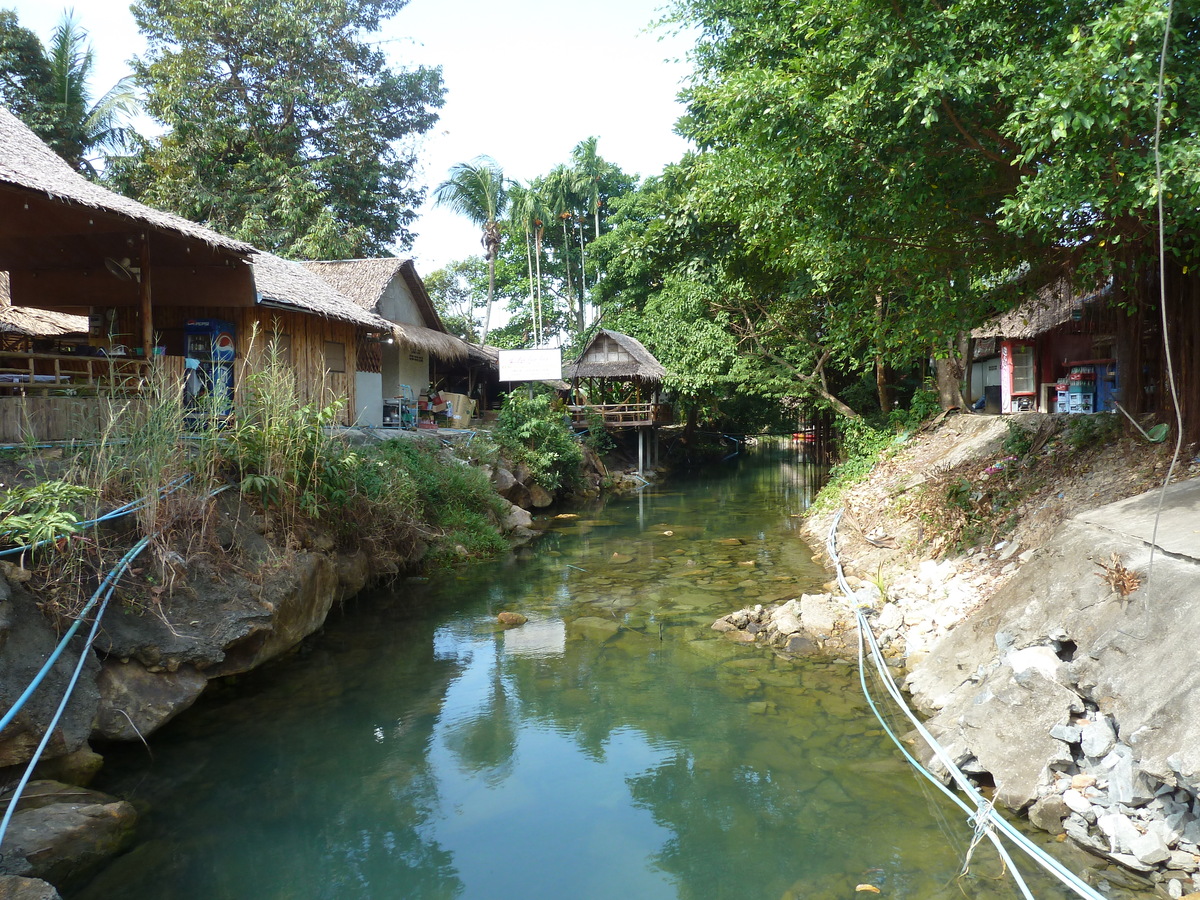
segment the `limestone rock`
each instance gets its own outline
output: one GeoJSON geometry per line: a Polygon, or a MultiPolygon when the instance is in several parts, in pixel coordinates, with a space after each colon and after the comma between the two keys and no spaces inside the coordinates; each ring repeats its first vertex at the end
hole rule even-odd
{"type": "Polygon", "coordinates": [[[122,851],[131,840],[137,816],[132,804],[97,792],[46,781],[36,781],[27,786],[28,800],[24,797],[12,819],[5,841],[5,865],[19,874],[56,883],[83,877],[102,862],[122,851]]]}
{"type": "Polygon", "coordinates": [[[0,900],[62,900],[60,895],[53,886],[42,880],[17,876],[0,876],[0,900]]]}
{"type": "Polygon", "coordinates": [[[497,493],[503,497],[508,498],[511,491],[518,483],[512,472],[508,469],[502,466],[498,466],[492,474],[491,478],[492,484],[497,493]]]}
{"type": "Polygon", "coordinates": [[[544,508],[550,506],[554,501],[554,496],[539,485],[535,483],[531,483],[526,486],[528,491],[530,502],[535,508],[544,508]]]}
{"type": "Polygon", "coordinates": [[[125,663],[110,658],[103,663],[97,682],[101,695],[94,735],[111,740],[140,740],[191,706],[207,686],[208,678],[191,665],[182,665],[174,672],[151,673],[135,659],[125,663]]]}
{"type": "Polygon", "coordinates": [[[1062,830],[1063,822],[1071,812],[1061,796],[1056,794],[1051,794],[1038,800],[1031,808],[1029,814],[1030,821],[1039,828],[1053,834],[1059,834],[1062,830]]]}
{"type": "Polygon", "coordinates": [[[1081,743],[1084,754],[1089,757],[1100,758],[1106,756],[1116,743],[1116,735],[1110,722],[1107,717],[1100,714],[1096,720],[1088,723],[1081,728],[1081,743]]]}
{"type": "Polygon", "coordinates": [[[41,761],[35,770],[35,776],[39,779],[46,779],[86,787],[103,766],[103,757],[86,744],[73,752],[60,757],[41,761]]]}
{"type": "Polygon", "coordinates": [[[512,611],[502,611],[497,616],[497,621],[506,628],[518,627],[525,624],[528,620],[527,617],[520,613],[512,611]]]}
{"type": "Polygon", "coordinates": [[[532,514],[528,511],[509,502],[508,507],[508,511],[501,523],[502,530],[506,532],[512,532],[519,528],[529,528],[533,520],[532,514]]]}

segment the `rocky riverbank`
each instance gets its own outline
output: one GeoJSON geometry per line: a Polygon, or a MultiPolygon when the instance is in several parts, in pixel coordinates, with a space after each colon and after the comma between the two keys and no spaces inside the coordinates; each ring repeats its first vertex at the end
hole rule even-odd
{"type": "MultiPolygon", "coordinates": [[[[1124,438],[1092,445],[1074,438],[1069,420],[1032,415],[1016,420],[1021,456],[1013,454],[1013,420],[963,415],[915,437],[879,464],[868,480],[847,493],[838,546],[857,600],[872,606],[871,620],[888,656],[908,671],[906,686],[933,732],[959,765],[1012,810],[1025,812],[1035,825],[1122,869],[1107,877],[1123,883],[1140,883],[1174,899],[1200,892],[1200,722],[1193,714],[1200,678],[1187,663],[1200,636],[1200,544],[1193,521],[1200,504],[1200,462],[1186,460],[1168,496],[1152,577],[1148,554],[1157,495],[1136,496],[1156,485],[1167,468],[1167,450],[1124,438]]],[[[734,639],[843,656],[854,631],[844,606],[840,617],[806,620],[805,608],[828,610],[836,598],[804,598],[776,608],[742,610],[714,624],[734,639]]],[[[811,515],[806,532],[813,546],[824,546],[833,515],[828,511],[811,515]]]]}
{"type": "MultiPolygon", "coordinates": [[[[262,511],[231,490],[216,495],[206,521],[206,550],[179,557],[172,566],[170,589],[155,590],[154,582],[118,594],[73,695],[13,819],[0,852],[0,897],[45,898],[57,896],[47,883],[60,885],[79,880],[104,859],[122,850],[135,831],[136,813],[129,803],[85,788],[104,761],[91,747],[113,741],[141,741],[187,710],[213,680],[247,672],[290,650],[321,627],[332,608],[369,585],[418,565],[427,545],[425,540],[413,541],[406,557],[382,559],[365,552],[340,550],[316,525],[293,530],[284,538],[262,511]]],[[[30,569],[0,561],[0,708],[9,710],[58,642],[60,625],[56,604],[30,569]]],[[[77,638],[0,737],[0,779],[11,790],[31,757],[80,657],[77,638]]],[[[504,508],[495,523],[514,547],[535,538],[532,512],[552,505],[555,495],[540,488],[526,470],[499,462],[486,470],[504,508]]],[[[584,493],[622,484],[596,458],[588,458],[580,478],[584,493]]],[[[131,544],[137,535],[110,534],[119,543],[131,544]]]]}

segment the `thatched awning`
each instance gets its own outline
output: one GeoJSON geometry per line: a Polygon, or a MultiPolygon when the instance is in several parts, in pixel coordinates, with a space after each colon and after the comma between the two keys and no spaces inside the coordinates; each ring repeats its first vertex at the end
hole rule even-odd
{"type": "Polygon", "coordinates": [[[971,331],[972,337],[978,339],[991,338],[1029,340],[1065,323],[1071,319],[1073,307],[1094,296],[1095,291],[1086,298],[1081,294],[1077,293],[1069,281],[1060,280],[1040,289],[1034,296],[1030,297],[1008,312],[993,318],[971,331]]]}
{"type": "Polygon", "coordinates": [[[0,334],[15,335],[31,338],[45,338],[58,337],[71,334],[86,334],[88,330],[88,318],[84,316],[72,315],[32,308],[10,306],[9,276],[7,272],[0,271],[0,334]]]}
{"type": "Polygon", "coordinates": [[[61,201],[79,204],[94,210],[109,213],[185,237],[205,242],[214,247],[240,254],[248,254],[254,250],[250,245],[224,236],[212,230],[176,215],[156,210],[91,182],[76,172],[35,135],[29,128],[7,109],[0,107],[0,184],[29,191],[61,201]]]}
{"type": "Polygon", "coordinates": [[[587,345],[577,360],[564,365],[564,379],[589,378],[615,379],[656,383],[662,382],[667,374],[666,370],[648,350],[635,338],[618,332],[600,329],[587,345]]]}
{"type": "Polygon", "coordinates": [[[449,333],[406,323],[389,322],[392,332],[398,340],[431,353],[445,360],[460,360],[468,358],[468,343],[449,333]]]}

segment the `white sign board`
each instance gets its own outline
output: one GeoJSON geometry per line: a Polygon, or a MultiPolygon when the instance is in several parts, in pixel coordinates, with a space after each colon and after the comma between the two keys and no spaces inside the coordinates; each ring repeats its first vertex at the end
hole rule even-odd
{"type": "Polygon", "coordinates": [[[551,349],[519,350],[499,350],[499,381],[507,382],[553,380],[562,380],[561,347],[551,349]]]}

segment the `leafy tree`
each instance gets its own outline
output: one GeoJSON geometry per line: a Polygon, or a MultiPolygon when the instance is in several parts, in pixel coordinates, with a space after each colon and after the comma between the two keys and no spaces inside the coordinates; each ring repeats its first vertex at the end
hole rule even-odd
{"type": "Polygon", "coordinates": [[[481,323],[477,298],[483,295],[477,288],[487,279],[487,269],[482,258],[475,256],[459,261],[455,261],[425,277],[424,282],[432,300],[440,315],[444,324],[449,331],[470,342],[477,342],[481,323]]]}
{"type": "Polygon", "coordinates": [[[414,184],[414,142],[433,125],[444,94],[439,68],[392,69],[379,49],[365,39],[384,19],[402,10],[405,0],[136,0],[132,12],[149,45],[145,56],[135,61],[135,75],[147,91],[149,111],[170,129],[162,138],[142,142],[137,160],[115,172],[114,182],[129,193],[267,249],[297,258],[336,258],[377,255],[412,245],[410,227],[424,191],[414,184]]]}
{"type": "Polygon", "coordinates": [[[141,109],[131,75],[120,80],[96,101],[92,100],[90,83],[95,60],[94,49],[72,11],[66,11],[44,48],[33,33],[19,26],[14,12],[0,9],[0,99],[75,170],[94,179],[99,174],[96,165],[102,155],[126,152],[133,136],[125,122],[141,109]]]}
{"type": "Polygon", "coordinates": [[[456,164],[451,170],[448,178],[437,186],[434,193],[435,203],[465,216],[482,229],[481,241],[489,267],[488,297],[481,342],[486,344],[490,328],[491,314],[495,288],[495,260],[501,244],[501,229],[499,221],[508,204],[508,183],[498,165],[488,157],[479,157],[473,162],[456,164]]]}

